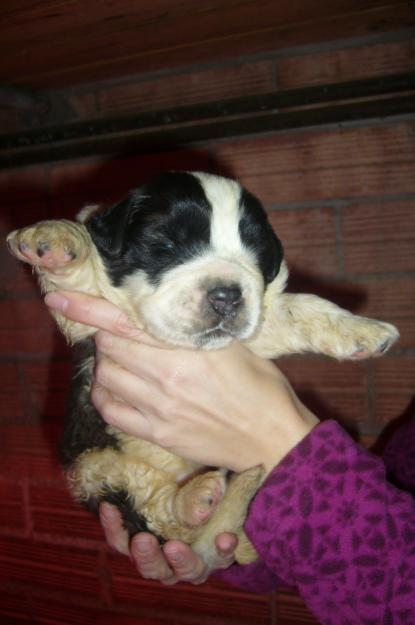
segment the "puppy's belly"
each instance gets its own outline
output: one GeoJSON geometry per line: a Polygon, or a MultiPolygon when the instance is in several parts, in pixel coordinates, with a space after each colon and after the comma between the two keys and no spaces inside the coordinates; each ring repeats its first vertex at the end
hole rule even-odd
{"type": "Polygon", "coordinates": [[[172,453],[140,438],[136,438],[124,433],[117,429],[112,427],[108,427],[107,431],[116,437],[120,444],[122,451],[131,457],[137,458],[141,462],[145,463],[154,468],[170,475],[171,479],[179,483],[183,482],[206,468],[199,464],[179,457],[172,453]]]}

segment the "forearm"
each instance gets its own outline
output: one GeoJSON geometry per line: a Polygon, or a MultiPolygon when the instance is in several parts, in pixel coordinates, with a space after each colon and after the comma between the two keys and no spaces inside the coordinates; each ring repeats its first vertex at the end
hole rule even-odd
{"type": "Polygon", "coordinates": [[[278,466],[261,489],[252,504],[245,529],[267,568],[286,585],[295,586],[322,624],[339,624],[339,615],[346,622],[363,622],[363,617],[374,622],[383,622],[390,610],[394,616],[394,623],[409,622],[398,618],[407,610],[415,618],[413,601],[415,560],[414,544],[415,528],[415,502],[408,494],[400,492],[386,481],[383,463],[360,447],[334,422],[326,422],[314,429],[278,466]]]}

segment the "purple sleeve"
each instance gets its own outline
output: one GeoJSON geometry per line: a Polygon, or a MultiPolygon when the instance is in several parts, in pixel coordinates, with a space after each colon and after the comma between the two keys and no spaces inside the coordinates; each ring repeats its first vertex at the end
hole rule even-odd
{"type": "Polygon", "coordinates": [[[358,445],[333,420],[318,425],[278,466],[269,477],[253,501],[245,527],[247,533],[260,555],[260,561],[247,567],[232,567],[220,575],[223,580],[254,591],[267,592],[278,582],[295,587],[323,625],[366,623],[371,624],[388,623],[413,625],[415,621],[415,502],[409,494],[398,490],[387,482],[384,463],[358,445]]]}
{"type": "Polygon", "coordinates": [[[273,591],[281,582],[276,575],[269,570],[260,558],[256,562],[242,566],[235,564],[226,569],[215,571],[214,577],[235,586],[250,592],[259,593],[268,593],[273,591]]]}

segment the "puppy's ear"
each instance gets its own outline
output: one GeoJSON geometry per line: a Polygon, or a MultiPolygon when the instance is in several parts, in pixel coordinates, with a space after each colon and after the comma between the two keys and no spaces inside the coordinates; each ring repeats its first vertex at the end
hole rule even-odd
{"type": "Polygon", "coordinates": [[[267,231],[263,237],[265,245],[265,252],[263,255],[263,267],[265,282],[268,284],[272,282],[278,275],[284,256],[284,250],[281,242],[270,225],[268,225],[267,231]]]}
{"type": "Polygon", "coordinates": [[[139,209],[139,194],[130,194],[128,197],[109,208],[95,213],[85,225],[89,232],[94,243],[100,252],[104,255],[113,258],[120,256],[123,252],[126,235],[126,233],[134,215],[139,209]]]}

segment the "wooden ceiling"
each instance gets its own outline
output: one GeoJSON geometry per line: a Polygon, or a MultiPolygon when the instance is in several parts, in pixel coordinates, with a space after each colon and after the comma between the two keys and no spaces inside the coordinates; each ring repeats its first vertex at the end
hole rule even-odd
{"type": "Polygon", "coordinates": [[[291,0],[3,0],[0,9],[0,40],[1,44],[0,81],[1,85],[23,85],[31,87],[60,87],[209,61],[355,36],[381,33],[412,27],[415,23],[414,2],[406,0],[291,0]]]}

